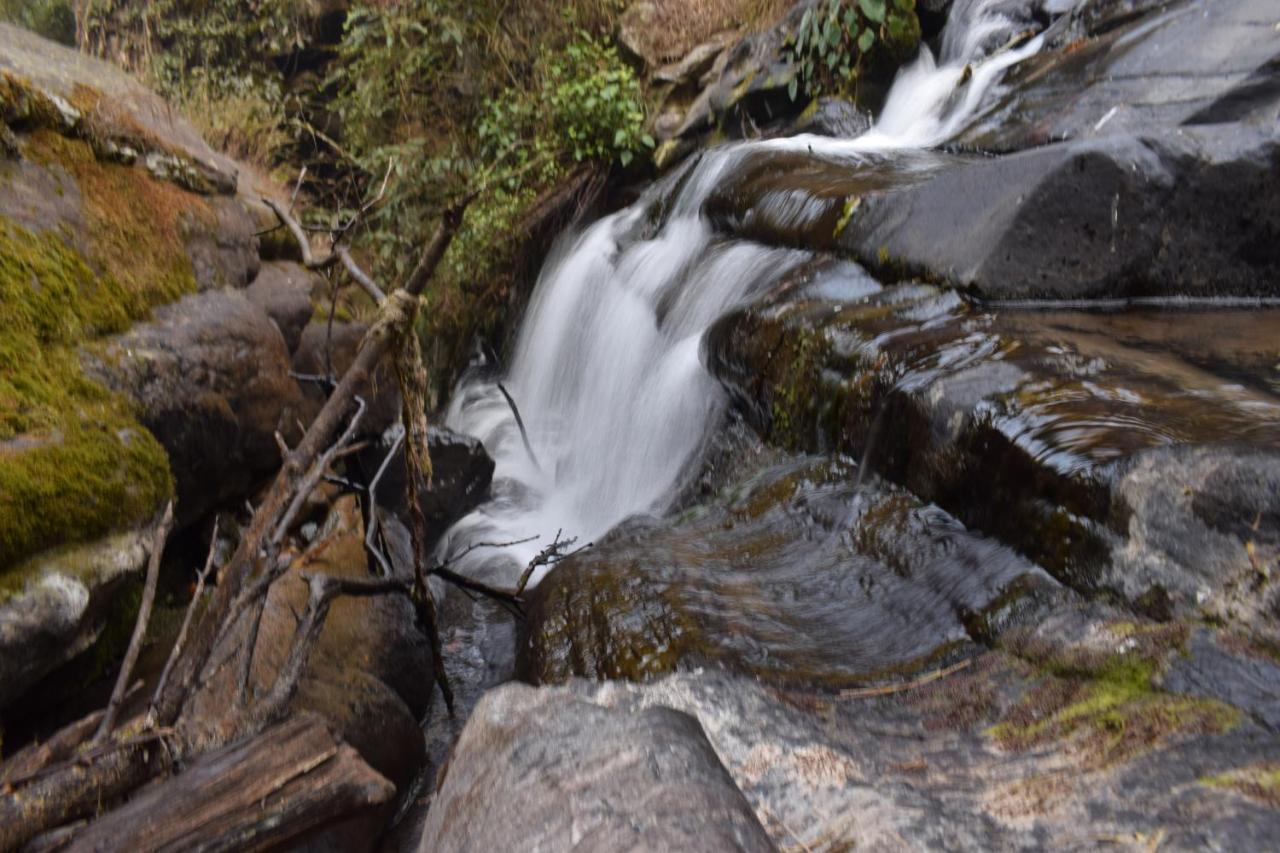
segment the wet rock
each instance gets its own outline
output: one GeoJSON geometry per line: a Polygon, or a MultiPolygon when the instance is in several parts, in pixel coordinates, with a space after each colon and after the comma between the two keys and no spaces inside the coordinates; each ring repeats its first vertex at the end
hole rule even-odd
{"type": "Polygon", "coordinates": [[[1230,125],[1182,129],[1176,133],[1136,137],[1123,135],[1048,146],[1002,158],[978,161],[942,171],[928,181],[898,191],[864,197],[841,234],[840,245],[873,266],[916,271],[929,279],[967,288],[988,299],[1168,296],[1275,296],[1280,264],[1273,237],[1280,229],[1280,137],[1274,124],[1268,127],[1230,125]]]}
{"type": "MultiPolygon", "coordinates": [[[[442,427],[429,426],[428,447],[432,464],[431,486],[420,491],[419,504],[427,521],[427,542],[433,545],[452,524],[478,506],[488,497],[495,466],[479,440],[442,427]]],[[[378,485],[377,495],[379,506],[402,517],[407,517],[403,449],[399,449],[387,467],[378,485]]],[[[386,458],[387,448],[380,446],[372,448],[362,456],[362,462],[368,470],[376,471],[386,458]]]]}
{"type": "Polygon", "coordinates": [[[219,504],[244,495],[280,463],[275,431],[293,435],[302,400],[295,382],[290,378],[288,353],[279,330],[266,315],[239,292],[213,291],[190,296],[156,311],[153,319],[112,340],[91,368],[96,377],[138,402],[142,422],[159,440],[167,452],[176,483],[178,519],[183,523],[193,521],[219,504]]]}
{"type": "Polygon", "coordinates": [[[1228,632],[1213,632],[1203,628],[1193,631],[1185,653],[1174,658],[1160,685],[1169,692],[1217,699],[1240,709],[1251,716],[1257,723],[1273,731],[1280,731],[1280,659],[1263,647],[1228,632]]]}
{"type": "Polygon", "coordinates": [[[420,849],[435,851],[490,850],[523,848],[600,850],[649,849],[769,851],[775,849],[693,717],[661,706],[637,712],[615,711],[563,691],[536,690],[522,685],[509,685],[490,692],[478,704],[461,737],[427,819],[420,849]]]}
{"type": "Polygon", "coordinates": [[[1040,570],[1002,546],[971,533],[935,507],[924,506],[905,492],[871,482],[859,485],[850,466],[809,459],[778,465],[729,490],[722,500],[671,521],[634,522],[552,570],[533,593],[526,640],[521,649],[521,674],[537,682],[564,680],[571,676],[639,679],[704,665],[718,665],[779,681],[836,684],[855,682],[916,670],[930,661],[973,648],[969,628],[980,631],[986,614],[1038,589],[1056,587],[1040,570]]]}
{"type": "Polygon", "coordinates": [[[861,135],[872,126],[872,116],[845,99],[837,97],[822,97],[814,101],[798,119],[791,132],[795,134],[812,134],[840,138],[851,138],[861,135]]]}
{"type": "Polygon", "coordinates": [[[147,557],[146,533],[132,532],[112,536],[98,542],[46,553],[5,571],[4,588],[0,593],[0,709],[9,705],[40,678],[84,651],[98,638],[114,596],[124,582],[141,570],[147,557]]]}
{"type": "Polygon", "coordinates": [[[1008,542],[1077,590],[1114,592],[1143,612],[1162,617],[1209,612],[1273,636],[1276,523],[1272,497],[1280,421],[1274,365],[1280,361],[1278,312],[1223,309],[1185,312],[1152,309],[1107,313],[1064,311],[994,312],[971,306],[957,295],[914,284],[878,290],[846,264],[817,265],[777,297],[731,315],[710,331],[707,362],[762,433],[786,447],[848,453],[974,528],[1008,542]]]}
{"type": "Polygon", "coordinates": [[[288,349],[291,353],[297,350],[305,328],[310,321],[313,313],[312,297],[322,280],[298,264],[290,261],[273,261],[263,263],[257,276],[245,292],[247,298],[266,313],[281,331],[288,349]]]}
{"type": "MultiPolygon", "coordinates": [[[[1165,693],[1151,682],[1179,653],[1177,627],[1135,623],[1103,609],[1072,606],[1053,623],[1070,635],[1058,641],[1050,629],[1036,633],[1043,644],[1021,646],[1028,659],[1005,649],[982,655],[966,667],[892,691],[855,691],[843,694],[774,689],[751,679],[715,670],[676,674],[647,684],[573,682],[563,687],[506,688],[513,704],[540,710],[526,725],[565,725],[566,710],[589,702],[640,721],[655,709],[673,709],[696,718],[718,757],[778,847],[1026,849],[1092,847],[1099,837],[1161,840],[1172,848],[1263,844],[1280,826],[1280,813],[1218,780],[1280,760],[1280,741],[1224,704],[1165,693]]],[[[574,753],[563,744],[589,730],[613,739],[613,750],[628,749],[633,739],[581,723],[566,738],[546,737],[520,754],[570,761],[574,753]]],[[[519,731],[506,702],[469,726],[465,740],[480,730],[519,731]]],[[[457,808],[432,814],[432,826],[463,832],[469,812],[457,808]]],[[[458,751],[450,775],[461,765],[469,782],[485,773],[475,751],[458,751]]],[[[468,785],[477,813],[486,801],[476,782],[468,785]]],[[[444,792],[454,797],[449,777],[444,792]]]]}
{"type": "Polygon", "coordinates": [[[1051,47],[1017,68],[1005,79],[1010,93],[962,135],[961,142],[990,150],[1019,150],[1066,139],[1083,139],[1115,134],[1149,133],[1154,129],[1245,121],[1274,125],[1280,110],[1280,79],[1274,33],[1274,7],[1266,0],[1197,0],[1177,4],[1107,0],[1088,0],[1047,34],[1051,47]]]}
{"type": "MultiPolygon", "coordinates": [[[[335,321],[331,324],[318,321],[305,327],[292,359],[293,371],[300,375],[313,378],[302,381],[304,405],[303,423],[310,423],[319,412],[328,396],[326,389],[314,379],[332,378],[336,381],[341,378],[354,360],[367,327],[364,323],[335,321]]],[[[401,410],[399,387],[390,361],[384,360],[371,377],[355,393],[369,405],[360,427],[362,435],[380,435],[400,420],[401,410]]]]}

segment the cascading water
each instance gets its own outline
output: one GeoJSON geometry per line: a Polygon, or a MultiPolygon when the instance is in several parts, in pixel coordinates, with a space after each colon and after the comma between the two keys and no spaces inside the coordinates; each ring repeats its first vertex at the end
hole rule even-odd
{"type": "Polygon", "coordinates": [[[721,423],[727,399],[700,361],[701,338],[715,320],[769,287],[808,257],[806,253],[718,237],[702,214],[703,203],[743,155],[763,149],[804,151],[815,156],[855,161],[942,144],[968,120],[1005,69],[1039,49],[1039,38],[981,59],[991,46],[1007,42],[1016,26],[997,13],[998,0],[960,0],[953,11],[938,60],[926,48],[915,63],[899,73],[878,122],[859,138],[844,140],[807,136],[727,146],[705,153],[676,188],[660,183],[631,207],[601,220],[554,252],[537,284],[504,385],[519,405],[535,455],[528,453],[496,378],[473,379],[460,386],[446,419],[451,428],[479,437],[496,463],[493,500],[458,522],[439,546],[444,554],[474,543],[540,538],[503,548],[472,551],[457,569],[508,586],[557,530],[589,542],[631,515],[664,511],[677,494],[710,433],[721,423]]]}

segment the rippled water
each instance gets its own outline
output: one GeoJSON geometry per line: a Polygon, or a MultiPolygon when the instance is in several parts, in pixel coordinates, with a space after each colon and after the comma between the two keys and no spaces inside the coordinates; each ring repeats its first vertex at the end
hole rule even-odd
{"type": "Polygon", "coordinates": [[[937,59],[927,50],[898,76],[879,121],[865,134],[849,141],[809,136],[728,146],[703,154],[671,199],[667,182],[657,185],[633,206],[600,221],[560,247],[546,265],[535,289],[505,384],[526,422],[533,455],[526,450],[506,400],[493,379],[472,381],[458,390],[448,415],[449,427],[478,436],[497,462],[493,500],[456,524],[440,546],[444,552],[481,541],[539,540],[474,552],[462,570],[510,584],[525,563],[559,530],[586,541],[598,537],[630,515],[666,510],[711,434],[721,422],[727,398],[700,361],[701,340],[712,322],[776,282],[808,257],[807,253],[718,238],[703,212],[707,199],[748,157],[794,151],[855,165],[943,143],[974,111],[1005,69],[1039,49],[1038,39],[982,57],[1014,36],[1014,26],[993,11],[997,0],[959,0],[944,38],[942,55],[937,59]]]}

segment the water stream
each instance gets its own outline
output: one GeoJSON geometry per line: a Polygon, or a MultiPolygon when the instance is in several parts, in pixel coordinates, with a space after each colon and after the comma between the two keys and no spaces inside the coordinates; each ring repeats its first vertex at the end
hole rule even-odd
{"type": "Polygon", "coordinates": [[[633,206],[605,218],[558,246],[544,267],[529,306],[505,384],[522,412],[536,459],[525,448],[509,406],[493,377],[472,379],[459,387],[446,418],[449,427],[479,437],[496,462],[493,500],[458,522],[440,545],[443,554],[476,543],[539,538],[502,548],[473,551],[459,569],[510,586],[524,565],[559,531],[589,542],[631,515],[665,511],[696,467],[697,458],[723,418],[727,397],[700,361],[703,334],[717,318],[761,293],[807,258],[809,253],[719,237],[701,212],[705,200],[743,157],[763,150],[796,151],[848,162],[849,169],[943,143],[964,126],[1008,68],[1039,50],[1039,37],[1011,47],[1017,26],[994,11],[999,0],[959,0],[936,57],[927,49],[898,75],[876,125],[854,140],[807,136],[731,145],[705,152],[675,189],[661,181],[633,206]]]}

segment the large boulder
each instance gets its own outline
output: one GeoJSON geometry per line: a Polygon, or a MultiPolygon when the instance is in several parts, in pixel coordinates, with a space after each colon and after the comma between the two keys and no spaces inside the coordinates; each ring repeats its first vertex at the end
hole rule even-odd
{"type": "Polygon", "coordinates": [[[699,851],[770,851],[775,849],[748,804],[717,757],[696,719],[686,714],[660,707],[638,712],[616,711],[561,691],[541,691],[515,684],[493,690],[479,702],[460,738],[423,829],[421,851],[455,851],[523,849],[601,851],[652,849],[699,851]]]}
{"type": "Polygon", "coordinates": [[[1272,371],[1280,358],[1280,312],[1218,308],[1179,313],[1152,309],[1115,313],[1060,311],[991,312],[951,293],[916,284],[880,289],[847,262],[812,265],[804,279],[720,322],[709,335],[707,361],[748,416],[769,439],[794,448],[847,452],[925,500],[934,501],[968,525],[1015,546],[1064,582],[1086,593],[1105,591],[1154,616],[1209,614],[1274,639],[1280,636],[1276,613],[1277,520],[1274,497],[1280,439],[1272,371]]]}
{"type": "Polygon", "coordinates": [[[280,330],[290,354],[298,349],[303,333],[313,314],[313,297],[324,282],[322,278],[294,262],[277,260],[263,263],[256,277],[245,293],[247,298],[266,313],[280,330]]]}
{"type": "Polygon", "coordinates": [[[110,536],[97,542],[46,552],[6,571],[0,593],[0,710],[10,705],[37,680],[86,650],[99,636],[117,592],[144,564],[147,557],[146,535],[131,531],[110,536]]]}
{"type": "Polygon", "coordinates": [[[1122,135],[1052,145],[1000,158],[961,164],[912,187],[863,197],[838,241],[840,246],[876,267],[915,271],[933,280],[969,289],[986,299],[1178,296],[1277,296],[1280,290],[1280,132],[1274,122],[1266,126],[1234,125],[1187,128],[1171,133],[1136,136],[1122,135]]]}
{"type": "Polygon", "coordinates": [[[183,523],[195,520],[223,502],[242,496],[281,462],[276,432],[296,438],[296,419],[303,403],[297,385],[290,376],[289,354],[278,327],[240,292],[213,291],[190,296],[156,310],[153,321],[138,325],[106,346],[92,371],[110,386],[138,402],[141,420],[166,448],[176,482],[179,518],[183,523]]]}
{"type": "Polygon", "coordinates": [[[999,151],[1019,150],[1064,140],[1078,140],[1116,134],[1145,134],[1154,129],[1248,121],[1262,126],[1275,123],[1280,112],[1280,90],[1275,63],[1280,53],[1275,37],[1274,5],[1268,0],[1194,0],[1173,3],[1145,0],[1068,0],[1045,7],[1075,7],[1046,33],[1047,48],[1011,71],[1006,80],[1006,93],[959,138],[963,144],[999,151]]]}

